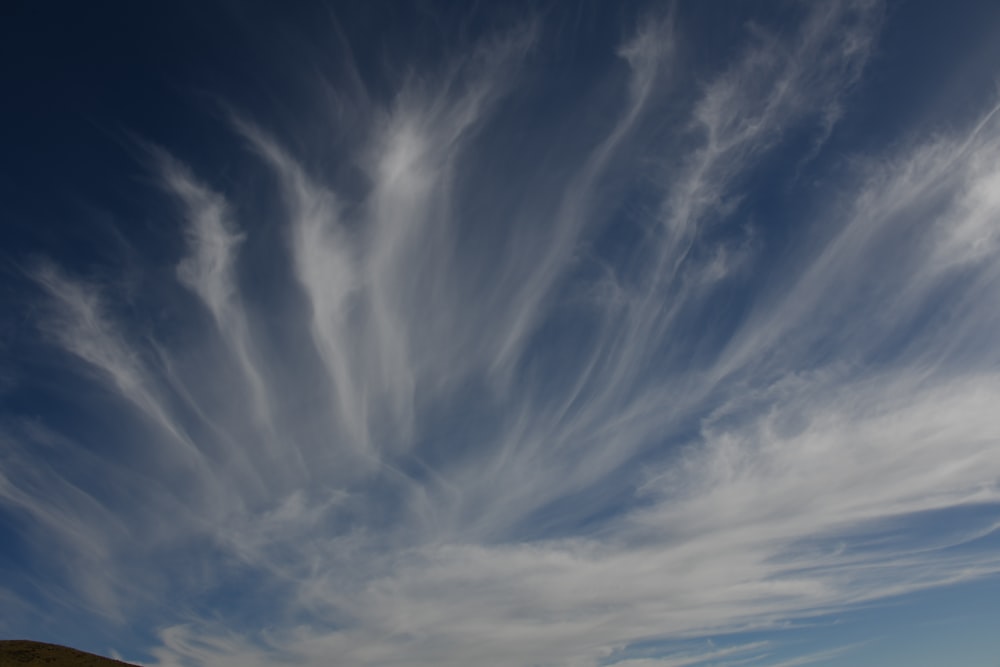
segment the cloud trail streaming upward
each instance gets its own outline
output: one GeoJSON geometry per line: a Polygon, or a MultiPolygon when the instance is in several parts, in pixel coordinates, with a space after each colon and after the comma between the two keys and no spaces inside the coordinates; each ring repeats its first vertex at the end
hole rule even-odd
{"type": "MultiPolygon", "coordinates": [[[[120,283],[44,260],[27,269],[37,289],[36,326],[85,390],[76,430],[23,415],[4,417],[0,501],[37,560],[40,591],[113,622],[171,608],[151,624],[153,665],[583,665],[808,664],[834,656],[826,650],[780,659],[773,640],[707,644],[704,638],[775,628],[899,595],[995,575],[1000,557],[974,546],[1000,526],[1000,346],[1000,116],[994,108],[968,124],[853,159],[850,168],[816,186],[802,176],[819,157],[870,61],[884,16],[880,3],[859,0],[809,5],[787,31],[754,24],[729,60],[691,78],[683,27],[672,13],[643,18],[592,89],[606,113],[566,115],[535,133],[513,131],[534,94],[530,74],[541,49],[542,21],[488,36],[441,66],[405,75],[388,102],[355,93],[350,123],[314,140],[345,151],[313,161],[249,111],[226,111],[238,158],[255,164],[254,186],[212,176],[164,148],[142,147],[151,174],[173,203],[180,254],[154,269],[173,283],[126,297],[120,283]],[[799,201],[775,233],[749,210],[754,180],[766,171],[799,201]],[[910,528],[930,513],[985,507],[974,524],[930,534],[910,528]],[[143,324],[140,307],[167,313],[165,327],[143,324]]],[[[0,604],[31,604],[21,589],[3,587],[0,604]]]]}

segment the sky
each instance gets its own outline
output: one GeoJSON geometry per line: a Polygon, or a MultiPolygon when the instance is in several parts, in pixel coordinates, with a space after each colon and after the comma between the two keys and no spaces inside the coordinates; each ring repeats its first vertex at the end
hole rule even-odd
{"type": "Polygon", "coordinates": [[[3,7],[0,157],[0,636],[60,643],[154,667],[372,666],[647,667],[939,666],[996,667],[1000,662],[1000,61],[1000,4],[917,0],[594,2],[310,2],[36,3],[20,0],[3,7]]]}

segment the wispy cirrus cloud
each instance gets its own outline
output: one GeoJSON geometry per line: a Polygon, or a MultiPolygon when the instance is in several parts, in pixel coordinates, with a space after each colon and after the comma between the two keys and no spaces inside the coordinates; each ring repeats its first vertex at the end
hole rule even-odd
{"type": "Polygon", "coordinates": [[[238,186],[217,187],[166,151],[152,150],[154,172],[177,206],[184,253],[175,264],[183,343],[159,331],[141,335],[107,305],[113,291],[43,262],[31,274],[46,302],[40,329],[110,394],[95,410],[94,422],[127,418],[120,442],[133,452],[121,462],[79,433],[65,445],[128,492],[108,493],[86,477],[47,467],[32,449],[53,436],[11,424],[0,499],[39,522],[42,542],[61,545],[88,573],[63,575],[80,584],[71,602],[114,614],[147,609],[155,595],[167,595],[176,611],[158,622],[160,643],[149,653],[159,665],[353,664],[390,665],[792,665],[824,660],[833,653],[780,654],[772,641],[707,642],[706,638],[761,630],[909,592],[995,575],[1000,560],[971,546],[995,532],[1000,474],[996,329],[1000,127],[990,111],[976,125],[899,145],[891,155],[861,156],[822,193],[800,179],[805,164],[818,160],[872,53],[884,12],[879,3],[854,1],[799,8],[794,30],[753,24],[731,62],[693,82],[678,64],[689,49],[675,14],[641,20],[596,90],[618,106],[595,122],[559,121],[548,149],[500,151],[527,121],[525,85],[542,43],[539,23],[482,41],[469,58],[405,80],[389,104],[359,93],[351,146],[335,175],[299,155],[272,129],[236,112],[229,117],[244,152],[259,163],[285,237],[270,253],[243,252],[263,225],[238,186]],[[746,186],[765,167],[807,202],[801,219],[783,219],[794,252],[777,253],[753,229],[746,186]],[[976,513],[969,525],[932,534],[911,528],[936,511],[976,513]],[[254,261],[287,278],[285,290],[253,290],[254,261]]]}

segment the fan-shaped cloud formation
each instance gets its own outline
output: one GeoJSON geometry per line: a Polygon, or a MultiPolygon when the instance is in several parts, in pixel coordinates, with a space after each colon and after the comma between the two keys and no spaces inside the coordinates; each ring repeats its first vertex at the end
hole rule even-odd
{"type": "Polygon", "coordinates": [[[119,285],[41,260],[28,269],[39,294],[34,321],[86,391],[84,428],[74,432],[23,415],[4,419],[0,498],[55,583],[38,584],[69,604],[118,619],[169,601],[151,654],[158,665],[586,665],[805,664],[832,656],[824,651],[781,659],[773,640],[712,644],[703,638],[776,627],[879,599],[996,574],[1000,559],[974,545],[996,529],[1000,486],[1000,351],[994,340],[1000,324],[1000,116],[990,110],[973,123],[896,145],[887,154],[859,156],[820,188],[806,181],[870,60],[883,16],[880,3],[858,0],[804,6],[787,30],[754,23],[732,59],[691,80],[683,27],[674,14],[647,15],[593,85],[606,113],[576,115],[570,101],[541,146],[512,129],[529,121],[542,20],[490,35],[437,68],[409,73],[386,104],[366,94],[332,159],[351,168],[350,177],[310,160],[249,112],[227,111],[227,123],[269,206],[255,209],[244,184],[203,175],[166,149],[143,144],[144,164],[172,201],[183,253],[173,259],[172,285],[124,297],[119,285]],[[750,184],[766,171],[800,206],[774,226],[752,214],[750,184]],[[989,507],[970,525],[930,532],[914,529],[930,512],[989,507]],[[141,307],[170,313],[154,327],[135,314],[141,307]]]}

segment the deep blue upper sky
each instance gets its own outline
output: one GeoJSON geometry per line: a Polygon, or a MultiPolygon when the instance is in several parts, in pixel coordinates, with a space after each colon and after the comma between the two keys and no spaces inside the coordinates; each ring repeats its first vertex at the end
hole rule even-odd
{"type": "Polygon", "coordinates": [[[695,665],[994,665],[1000,513],[1000,171],[1000,8],[995,3],[855,0],[788,2],[732,3],[263,3],[7,3],[0,21],[3,97],[0,119],[0,635],[63,643],[152,665],[695,665]]]}

